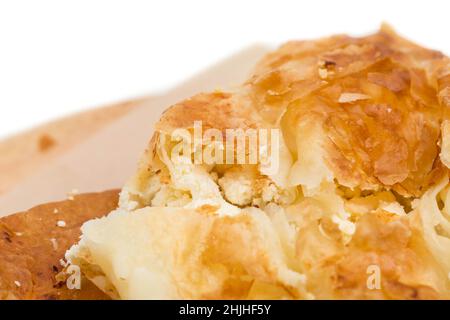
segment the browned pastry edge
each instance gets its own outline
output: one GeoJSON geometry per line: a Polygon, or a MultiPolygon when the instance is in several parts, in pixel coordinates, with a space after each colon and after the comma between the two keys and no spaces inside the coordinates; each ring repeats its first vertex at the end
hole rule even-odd
{"type": "Polygon", "coordinates": [[[80,227],[85,221],[103,216],[116,208],[118,200],[118,189],[99,193],[82,194],[74,197],[73,200],[69,200],[41,205],[27,211],[8,216],[0,219],[0,299],[108,299],[108,297],[87,280],[83,279],[81,290],[69,290],[64,282],[58,282],[55,277],[64,269],[59,260],[64,258],[65,251],[78,241],[80,234],[80,227]]]}

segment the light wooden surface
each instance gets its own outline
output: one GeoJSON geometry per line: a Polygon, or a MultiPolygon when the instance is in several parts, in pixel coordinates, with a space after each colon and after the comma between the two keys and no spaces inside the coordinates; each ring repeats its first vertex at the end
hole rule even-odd
{"type": "Polygon", "coordinates": [[[94,109],[56,120],[8,138],[0,142],[0,195],[5,193],[33,173],[38,171],[53,159],[73,148],[90,137],[103,128],[132,110],[139,101],[128,101],[130,102],[121,103],[106,107],[94,109]]]}

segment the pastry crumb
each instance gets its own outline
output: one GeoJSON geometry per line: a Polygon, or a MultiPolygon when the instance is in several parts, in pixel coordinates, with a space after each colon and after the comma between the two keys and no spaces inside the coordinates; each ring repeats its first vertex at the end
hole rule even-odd
{"type": "Polygon", "coordinates": [[[52,239],[49,239],[52,244],[53,248],[55,251],[58,250],[58,243],[56,239],[54,238],[50,238],[52,239]]]}
{"type": "Polygon", "coordinates": [[[74,189],[76,188],[72,189],[67,195],[68,196],[68,200],[69,200],[73,201],[76,194],[77,195],[79,193],[78,189],[74,189]]]}
{"type": "Polygon", "coordinates": [[[66,227],[66,222],[63,220],[59,220],[58,222],[57,220],[57,226],[59,227],[63,227],[61,228],[66,227]]]}

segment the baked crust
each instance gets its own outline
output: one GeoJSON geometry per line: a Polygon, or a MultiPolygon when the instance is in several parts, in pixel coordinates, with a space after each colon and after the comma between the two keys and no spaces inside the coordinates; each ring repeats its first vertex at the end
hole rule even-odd
{"type": "MultiPolygon", "coordinates": [[[[203,128],[215,128],[221,130],[239,128],[280,128],[291,152],[301,157],[297,141],[309,139],[311,128],[307,123],[312,122],[320,125],[323,130],[321,140],[325,153],[320,161],[326,161],[339,185],[373,191],[391,189],[405,197],[419,197],[448,172],[439,157],[442,123],[449,118],[450,94],[450,59],[440,52],[423,48],[398,36],[385,24],[378,33],[366,37],[356,38],[342,35],[311,41],[295,41],[289,42],[264,58],[256,67],[252,76],[242,87],[232,92],[217,92],[197,95],[171,107],[163,115],[156,128],[159,133],[169,133],[178,128],[192,128],[194,121],[203,121],[203,128]]],[[[152,155],[143,158],[143,169],[147,170],[149,159],[152,155]]],[[[149,150],[153,150],[158,140],[153,138],[149,150]]]]}
{"type": "Polygon", "coordinates": [[[86,279],[82,279],[82,290],[69,290],[64,282],[58,276],[65,269],[60,262],[68,248],[78,241],[80,234],[80,227],[85,221],[104,216],[117,206],[118,196],[118,190],[113,190],[100,193],[83,194],[76,196],[71,200],[41,205],[24,212],[5,217],[0,219],[0,299],[43,299],[47,300],[60,299],[109,299],[106,295],[86,279]],[[65,227],[56,226],[58,221],[65,221],[65,227]]]}

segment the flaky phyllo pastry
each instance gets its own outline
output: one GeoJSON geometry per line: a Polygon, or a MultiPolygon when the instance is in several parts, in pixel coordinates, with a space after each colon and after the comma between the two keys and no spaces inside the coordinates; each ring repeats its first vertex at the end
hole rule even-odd
{"type": "MultiPolygon", "coordinates": [[[[114,298],[131,299],[419,299],[450,297],[450,189],[448,174],[450,163],[450,60],[441,53],[422,48],[396,35],[386,26],[377,33],[360,39],[340,35],[314,41],[292,41],[266,56],[243,85],[233,90],[199,94],[171,107],[164,113],[136,174],[121,191],[120,207],[106,217],[84,223],[81,241],[67,252],[67,258],[100,288],[114,298]],[[172,157],[177,140],[172,136],[180,128],[192,131],[195,122],[201,122],[202,129],[278,129],[282,134],[278,140],[279,164],[277,172],[266,172],[261,163],[196,163],[194,155],[199,148],[192,148],[192,154],[172,157]]],[[[200,152],[217,141],[200,144],[200,152]]]]}

